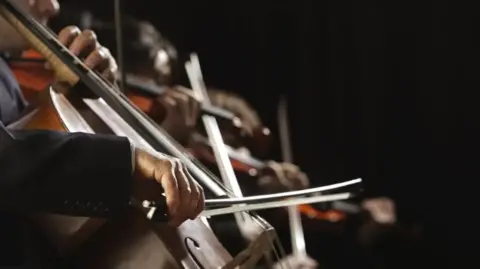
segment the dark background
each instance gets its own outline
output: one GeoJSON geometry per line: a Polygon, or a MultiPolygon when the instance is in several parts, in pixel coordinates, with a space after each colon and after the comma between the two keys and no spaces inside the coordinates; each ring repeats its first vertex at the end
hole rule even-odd
{"type": "MultiPolygon", "coordinates": [[[[444,250],[458,249],[475,239],[471,233],[476,227],[476,182],[479,178],[478,165],[479,111],[478,100],[480,87],[479,18],[474,4],[460,1],[356,1],[352,0],[254,1],[138,1],[123,1],[136,16],[153,22],[177,47],[185,57],[193,50],[199,54],[207,84],[239,93],[248,99],[259,112],[267,125],[276,131],[276,107],[278,98],[282,93],[288,96],[296,162],[308,173],[313,183],[318,184],[361,177],[365,179],[367,195],[389,195],[397,200],[402,221],[420,221],[426,226],[426,236],[444,250]]],[[[113,3],[103,3],[105,12],[113,10],[113,3]]]]}

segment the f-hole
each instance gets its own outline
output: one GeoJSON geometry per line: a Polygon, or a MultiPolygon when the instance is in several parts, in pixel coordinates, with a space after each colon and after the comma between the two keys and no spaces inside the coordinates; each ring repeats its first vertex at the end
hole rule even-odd
{"type": "Polygon", "coordinates": [[[198,259],[195,254],[195,253],[196,252],[191,249],[194,248],[197,250],[201,249],[200,248],[200,246],[198,242],[192,238],[188,237],[187,236],[184,240],[184,243],[187,250],[189,254],[192,258],[196,265],[201,269],[205,269],[198,259]]]}

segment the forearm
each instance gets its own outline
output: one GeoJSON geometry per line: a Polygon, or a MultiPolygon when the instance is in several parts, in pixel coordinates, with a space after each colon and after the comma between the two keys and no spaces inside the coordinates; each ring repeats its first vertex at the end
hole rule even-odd
{"type": "Polygon", "coordinates": [[[14,132],[15,141],[3,150],[0,160],[1,167],[0,174],[0,206],[7,210],[20,211],[44,211],[61,214],[89,216],[108,216],[117,214],[124,210],[129,202],[132,184],[132,153],[129,141],[124,138],[105,136],[95,136],[84,134],[66,134],[51,132],[14,132]]]}

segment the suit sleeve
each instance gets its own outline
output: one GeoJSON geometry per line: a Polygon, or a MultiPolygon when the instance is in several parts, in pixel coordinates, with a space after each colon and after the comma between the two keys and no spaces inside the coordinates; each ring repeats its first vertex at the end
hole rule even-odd
{"type": "Polygon", "coordinates": [[[108,217],[121,213],[128,205],[132,187],[132,154],[130,142],[126,138],[78,133],[65,133],[46,131],[15,131],[9,132],[0,124],[0,151],[0,209],[20,212],[47,212],[78,216],[108,217]]]}

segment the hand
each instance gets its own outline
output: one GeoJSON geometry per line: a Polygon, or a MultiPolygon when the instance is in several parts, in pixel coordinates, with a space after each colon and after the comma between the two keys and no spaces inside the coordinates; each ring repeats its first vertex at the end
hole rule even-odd
{"type": "Polygon", "coordinates": [[[367,199],[362,203],[362,207],[370,213],[374,221],[381,224],[394,224],[396,221],[396,216],[395,203],[391,199],[384,197],[379,198],[367,199]]]}
{"type": "Polygon", "coordinates": [[[97,40],[96,34],[90,30],[81,31],[77,26],[67,26],[61,30],[58,36],[58,40],[69,49],[72,54],[83,60],[85,65],[91,69],[96,71],[108,81],[114,84],[116,77],[118,67],[115,60],[108,49],[100,45],[97,40]]]}
{"type": "Polygon", "coordinates": [[[199,102],[191,90],[180,86],[178,86],[172,89],[168,89],[162,96],[157,98],[158,105],[165,112],[161,113],[157,112],[153,117],[161,122],[161,126],[174,138],[182,143],[186,143],[190,137],[191,133],[194,131],[200,111],[200,104],[199,102]]]}
{"type": "Polygon", "coordinates": [[[178,226],[189,218],[193,220],[204,210],[204,195],[203,188],[194,180],[180,160],[158,153],[152,154],[140,149],[136,149],[135,158],[135,168],[134,197],[140,201],[148,200],[155,201],[159,199],[162,193],[161,186],[165,193],[169,216],[171,218],[169,224],[174,226],[178,226]]]}
{"type": "Polygon", "coordinates": [[[289,268],[294,269],[313,269],[318,268],[318,264],[316,261],[309,257],[289,255],[284,258],[276,263],[271,267],[274,269],[289,268]]]}
{"type": "Polygon", "coordinates": [[[272,193],[295,190],[303,189],[309,187],[309,182],[308,178],[305,173],[300,170],[298,166],[288,163],[278,163],[273,161],[269,161],[266,168],[262,171],[258,181],[259,186],[265,189],[269,192],[272,193]]]}

